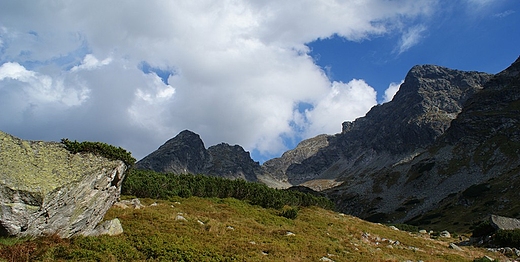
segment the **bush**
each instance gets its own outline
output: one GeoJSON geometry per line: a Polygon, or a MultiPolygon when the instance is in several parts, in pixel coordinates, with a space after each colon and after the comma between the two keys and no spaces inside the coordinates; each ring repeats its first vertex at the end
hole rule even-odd
{"type": "Polygon", "coordinates": [[[124,162],[128,166],[133,166],[137,160],[132,157],[131,153],[120,147],[117,147],[100,142],[87,142],[89,141],[81,142],[73,141],[73,142],[66,138],[65,138],[60,141],[65,147],[69,151],[74,154],[79,153],[91,153],[97,155],[99,155],[111,160],[120,160],[124,162]]]}
{"type": "Polygon", "coordinates": [[[264,184],[249,182],[242,180],[231,180],[219,177],[199,175],[182,174],[180,175],[160,173],[148,170],[144,170],[130,169],[122,185],[122,194],[135,196],[141,198],[169,199],[173,197],[188,197],[192,196],[214,198],[234,198],[247,201],[252,204],[261,206],[265,208],[274,208],[279,209],[285,206],[316,206],[328,209],[333,209],[334,205],[327,197],[320,197],[298,191],[282,190],[270,188],[264,184]]]}
{"type": "Polygon", "coordinates": [[[415,233],[419,232],[419,228],[416,226],[405,224],[388,224],[388,226],[394,226],[400,230],[403,231],[411,232],[415,233]]]}
{"type": "Polygon", "coordinates": [[[494,241],[500,246],[505,247],[511,247],[520,248],[520,229],[516,229],[514,230],[498,230],[494,237],[494,241]]]}
{"type": "Polygon", "coordinates": [[[293,207],[293,208],[286,209],[281,212],[280,215],[281,216],[290,219],[291,219],[295,220],[298,214],[299,210],[297,207],[293,207]]]}
{"type": "Polygon", "coordinates": [[[481,237],[489,235],[493,233],[496,229],[492,226],[490,222],[486,220],[487,221],[484,221],[475,226],[472,231],[472,237],[481,237]]]}

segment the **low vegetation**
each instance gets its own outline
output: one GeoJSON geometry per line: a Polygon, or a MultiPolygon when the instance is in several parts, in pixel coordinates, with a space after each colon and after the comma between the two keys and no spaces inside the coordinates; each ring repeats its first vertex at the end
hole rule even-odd
{"type": "MultiPolygon", "coordinates": [[[[463,251],[448,248],[451,239],[432,239],[423,235],[406,231],[417,231],[417,227],[405,225],[395,225],[402,230],[396,230],[384,225],[371,223],[357,218],[332,211],[334,204],[327,198],[297,191],[272,189],[262,184],[200,175],[174,175],[130,168],[126,175],[122,188],[123,198],[139,197],[146,207],[140,209],[113,207],[106,213],[105,220],[119,218],[125,231],[119,236],[79,237],[64,240],[56,236],[46,236],[33,239],[23,238],[0,238],[0,261],[330,261],[405,261],[409,260],[436,261],[476,261],[486,255],[498,258],[502,256],[476,247],[463,247],[463,251]]],[[[126,150],[98,142],[73,142],[63,138],[63,145],[73,153],[91,153],[123,161],[129,166],[133,166],[136,160],[126,150]]],[[[497,232],[497,239],[517,244],[520,232],[497,232]]]]}
{"type": "Polygon", "coordinates": [[[300,208],[296,219],[290,219],[280,216],[278,209],[265,208],[232,198],[202,198],[193,196],[188,198],[173,197],[169,200],[141,199],[141,203],[147,207],[139,209],[114,207],[107,212],[105,219],[119,218],[126,232],[118,236],[78,237],[70,239],[62,239],[52,236],[7,244],[0,244],[0,256],[7,261],[319,261],[325,257],[335,261],[471,261],[486,255],[496,258],[504,258],[497,254],[471,247],[463,247],[463,252],[448,248],[449,240],[444,241],[426,238],[421,235],[392,229],[384,225],[370,223],[357,218],[312,206],[300,208]]]}
{"type": "Polygon", "coordinates": [[[264,184],[248,182],[240,179],[236,180],[231,180],[219,177],[210,176],[185,174],[177,175],[160,173],[148,170],[139,170],[133,169],[128,172],[122,186],[123,194],[136,196],[140,198],[169,199],[173,197],[189,197],[193,196],[202,197],[233,198],[246,201],[251,204],[260,206],[266,208],[272,208],[279,209],[285,206],[316,206],[328,209],[333,209],[334,205],[328,198],[291,190],[281,190],[270,188],[264,184]]]}
{"type": "Polygon", "coordinates": [[[494,237],[494,241],[498,246],[509,247],[516,247],[520,248],[520,229],[517,229],[513,230],[499,230],[495,233],[494,237]]]}
{"type": "Polygon", "coordinates": [[[132,157],[131,153],[120,147],[116,147],[105,143],[99,142],[92,142],[86,141],[82,142],[72,141],[66,138],[65,138],[60,141],[65,147],[69,151],[74,154],[79,153],[91,153],[97,155],[99,155],[111,160],[120,160],[124,162],[128,166],[133,166],[137,160],[132,157]]]}

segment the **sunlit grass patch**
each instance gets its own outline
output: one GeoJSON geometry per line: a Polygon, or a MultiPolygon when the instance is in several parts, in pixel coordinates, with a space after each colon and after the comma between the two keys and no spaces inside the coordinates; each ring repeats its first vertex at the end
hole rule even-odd
{"type": "Polygon", "coordinates": [[[77,237],[70,239],[61,239],[54,237],[39,238],[10,245],[2,244],[0,250],[3,258],[9,261],[95,261],[318,261],[324,257],[337,261],[404,261],[408,260],[439,261],[471,261],[488,253],[480,249],[464,247],[464,252],[448,249],[448,242],[430,239],[409,232],[392,230],[388,226],[370,223],[357,218],[316,207],[301,207],[295,220],[280,216],[280,210],[252,205],[246,202],[230,198],[224,199],[191,197],[166,200],[140,199],[146,207],[139,209],[128,208],[124,209],[114,207],[107,212],[105,219],[119,218],[125,231],[121,236],[77,237]]]}

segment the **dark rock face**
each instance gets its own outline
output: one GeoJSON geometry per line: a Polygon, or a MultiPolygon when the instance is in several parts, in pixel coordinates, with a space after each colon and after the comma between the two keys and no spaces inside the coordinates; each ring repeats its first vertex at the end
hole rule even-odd
{"type": "Polygon", "coordinates": [[[252,160],[249,153],[241,147],[237,145],[233,146],[223,143],[213,146],[206,149],[199,135],[187,130],[186,129],[173,138],[169,140],[155,151],[136,163],[136,168],[152,170],[158,172],[179,174],[183,173],[200,174],[223,177],[233,179],[241,178],[250,181],[257,181],[257,176],[263,174],[259,163],[252,160]]]}
{"type": "Polygon", "coordinates": [[[309,158],[319,152],[320,149],[328,145],[328,139],[333,137],[328,135],[320,135],[313,138],[308,139],[300,142],[295,149],[285,152],[281,157],[272,159],[265,162],[262,166],[263,170],[268,174],[269,174],[276,179],[283,182],[289,182],[294,183],[294,181],[288,181],[289,179],[286,172],[289,167],[294,164],[298,164],[302,161],[309,158]]]}
{"type": "MultiPolygon", "coordinates": [[[[482,208],[487,212],[504,213],[518,209],[514,203],[516,196],[510,189],[519,183],[520,165],[520,59],[507,69],[487,81],[484,85],[483,89],[466,98],[461,111],[454,120],[446,124],[441,121],[429,121],[426,130],[432,134],[441,133],[433,136],[431,142],[420,145],[425,148],[417,151],[410,157],[378,169],[342,176],[344,184],[328,191],[329,195],[336,199],[339,207],[345,211],[373,221],[391,221],[417,223],[433,223],[453,211],[482,208]]],[[[479,220],[488,213],[473,213],[475,220],[479,220]]],[[[471,79],[482,79],[474,83],[480,83],[487,78],[481,75],[471,79]]],[[[414,144],[419,143],[418,136],[414,137],[409,133],[414,144]]],[[[420,119],[414,118],[411,124],[421,123],[420,119]]],[[[398,94],[394,103],[404,94],[398,94]]],[[[472,83],[468,80],[458,83],[472,83]]],[[[438,115],[432,119],[442,119],[438,115]]],[[[370,166],[376,159],[366,164],[370,166]]]]}
{"type": "Polygon", "coordinates": [[[204,173],[210,175],[236,179],[237,178],[241,178],[250,181],[257,181],[257,175],[261,174],[262,171],[259,163],[252,160],[249,153],[245,151],[242,147],[237,145],[233,146],[225,143],[223,143],[209,147],[208,150],[210,156],[210,160],[205,169],[204,173]]]}
{"type": "Polygon", "coordinates": [[[459,71],[431,65],[414,66],[409,72],[399,90],[392,101],[372,108],[365,117],[359,118],[352,122],[344,122],[342,133],[328,139],[328,145],[320,149],[309,157],[291,164],[285,173],[291,183],[297,184],[310,180],[319,178],[336,179],[346,179],[354,174],[358,175],[372,172],[392,165],[412,155],[433,143],[437,137],[444,133],[452,121],[462,109],[462,104],[472,95],[479,90],[493,76],[485,73],[459,71]]]}
{"type": "Polygon", "coordinates": [[[155,151],[136,163],[136,168],[153,170],[157,172],[172,173],[180,174],[187,173],[199,174],[205,169],[205,165],[209,160],[210,156],[205,147],[204,144],[199,135],[187,130],[184,130],[161,146],[155,151]]]}

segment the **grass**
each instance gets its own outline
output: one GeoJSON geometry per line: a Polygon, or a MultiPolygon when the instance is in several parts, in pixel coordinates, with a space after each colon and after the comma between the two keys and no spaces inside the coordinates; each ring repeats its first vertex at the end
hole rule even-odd
{"type": "Polygon", "coordinates": [[[489,215],[493,214],[508,217],[516,218],[520,217],[520,205],[514,201],[518,199],[520,193],[516,189],[520,187],[520,182],[518,179],[520,172],[520,167],[517,167],[495,179],[491,179],[480,184],[473,185],[464,191],[450,195],[438,203],[436,208],[417,217],[405,222],[405,223],[419,226],[428,230],[440,231],[445,230],[469,235],[472,230],[481,222],[489,219],[489,215]]]}
{"type": "Polygon", "coordinates": [[[140,209],[129,209],[112,208],[106,213],[105,220],[120,218],[125,232],[120,236],[78,237],[70,239],[62,239],[52,236],[30,240],[22,240],[0,244],[0,256],[6,261],[318,261],[324,256],[336,261],[404,261],[408,260],[439,261],[472,261],[485,255],[499,257],[482,249],[463,247],[464,251],[458,251],[448,248],[449,242],[430,239],[404,231],[395,231],[384,225],[370,223],[357,218],[316,207],[301,207],[295,220],[280,216],[280,210],[264,208],[231,198],[227,199],[190,197],[164,200],[140,199],[147,207],[140,209]],[[182,215],[187,221],[175,219],[182,215]],[[149,206],[156,201],[156,206],[149,206]]]}

